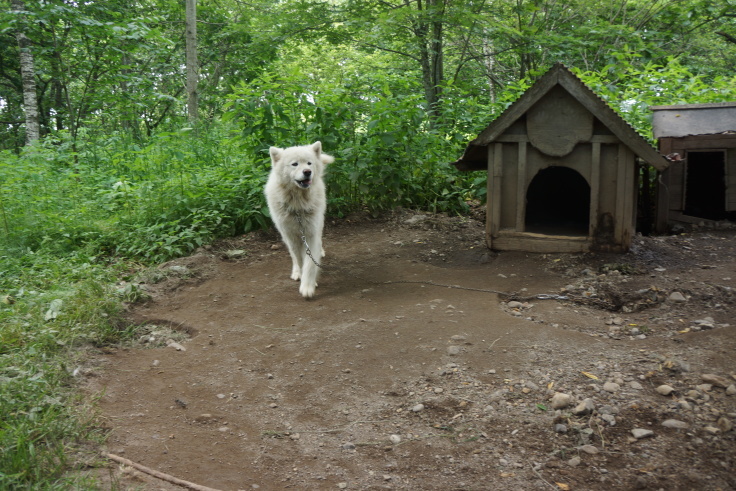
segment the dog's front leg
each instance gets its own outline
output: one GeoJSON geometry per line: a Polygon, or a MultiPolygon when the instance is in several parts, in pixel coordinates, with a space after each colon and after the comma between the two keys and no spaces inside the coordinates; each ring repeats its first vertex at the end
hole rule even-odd
{"type": "Polygon", "coordinates": [[[317,261],[322,252],[322,243],[321,236],[317,235],[307,239],[310,247],[309,251],[311,254],[311,258],[305,249],[302,264],[302,271],[300,287],[300,294],[307,299],[314,297],[317,285],[317,281],[319,273],[319,268],[315,262],[317,261]]]}
{"type": "Polygon", "coordinates": [[[291,279],[296,280],[300,280],[302,271],[304,251],[304,247],[301,240],[295,238],[288,234],[283,234],[283,239],[287,246],[292,262],[292,266],[291,279]]]}

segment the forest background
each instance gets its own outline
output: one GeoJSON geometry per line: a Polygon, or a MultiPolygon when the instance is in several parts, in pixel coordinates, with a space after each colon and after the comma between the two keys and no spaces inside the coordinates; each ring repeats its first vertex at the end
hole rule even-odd
{"type": "Polygon", "coordinates": [[[72,470],[90,464],[89,450],[105,438],[95,420],[94,403],[76,392],[74,364],[86,346],[102,346],[135,337],[135,328],[121,321],[120,305],[144,297],[131,280],[148,266],[179,256],[217,239],[270,226],[262,191],[269,168],[268,148],[320,141],[337,160],[328,173],[329,215],[340,216],[359,210],[375,214],[399,207],[460,214],[485,198],[485,175],[459,174],[448,164],[461,156],[464,146],[555,62],[563,62],[651,141],[650,105],[736,101],[736,0],[212,0],[66,1],[4,0],[0,20],[0,433],[0,489],[59,489],[95,487],[72,470]]]}

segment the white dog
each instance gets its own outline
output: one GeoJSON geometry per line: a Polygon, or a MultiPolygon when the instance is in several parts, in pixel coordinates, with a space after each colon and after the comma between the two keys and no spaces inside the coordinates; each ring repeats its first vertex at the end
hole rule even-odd
{"type": "Polygon", "coordinates": [[[324,166],[335,161],[332,156],[322,153],[322,143],[318,141],[311,145],[290,147],[285,149],[270,147],[272,167],[265,189],[265,193],[271,217],[287,246],[292,259],[292,279],[301,281],[299,290],[301,295],[308,299],[314,297],[319,271],[319,267],[314,263],[323,257],[322,236],[326,206],[325,186],[323,180],[324,166]],[[304,245],[303,236],[309,249],[304,245]],[[308,251],[313,255],[309,258],[308,251]]]}

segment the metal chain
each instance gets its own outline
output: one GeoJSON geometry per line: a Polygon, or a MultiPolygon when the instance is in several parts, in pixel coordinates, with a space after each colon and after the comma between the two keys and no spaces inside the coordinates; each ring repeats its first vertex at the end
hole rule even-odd
{"type": "MultiPolygon", "coordinates": [[[[610,303],[598,298],[582,297],[573,297],[569,295],[549,294],[539,294],[526,296],[522,296],[517,292],[507,292],[498,290],[478,288],[438,283],[430,280],[398,280],[376,281],[361,277],[349,271],[345,271],[348,275],[365,282],[373,284],[419,284],[446,288],[496,294],[509,301],[550,300],[555,300],[568,301],[580,304],[593,304],[609,310],[616,310],[615,306],[610,303]]],[[[314,257],[307,241],[303,226],[302,218],[299,213],[295,213],[296,218],[299,225],[299,231],[301,235],[301,239],[305,247],[307,255],[317,267],[324,271],[338,271],[337,268],[326,267],[318,262],[314,257]]]]}
{"type": "Polygon", "coordinates": [[[315,259],[313,255],[310,247],[307,241],[303,226],[302,218],[299,213],[295,213],[296,218],[299,225],[299,231],[301,235],[301,239],[305,247],[306,253],[308,256],[317,267],[323,270],[327,269],[322,265],[315,259]]]}

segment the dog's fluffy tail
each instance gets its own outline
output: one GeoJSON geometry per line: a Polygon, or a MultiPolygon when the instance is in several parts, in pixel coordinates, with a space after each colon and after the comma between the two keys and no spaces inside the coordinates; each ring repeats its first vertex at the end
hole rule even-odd
{"type": "Polygon", "coordinates": [[[333,163],[335,159],[330,155],[323,153],[321,153],[320,157],[323,164],[329,164],[333,163]]]}

